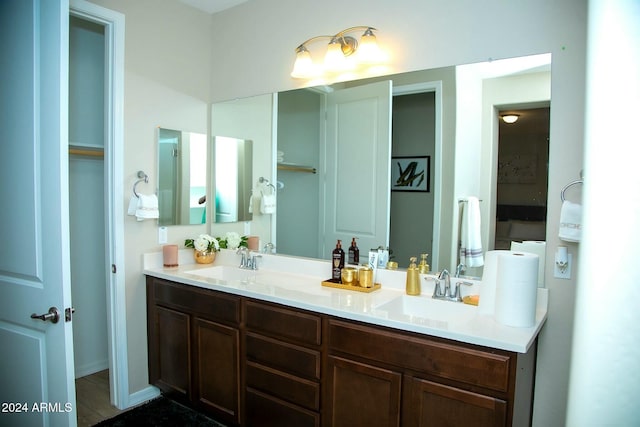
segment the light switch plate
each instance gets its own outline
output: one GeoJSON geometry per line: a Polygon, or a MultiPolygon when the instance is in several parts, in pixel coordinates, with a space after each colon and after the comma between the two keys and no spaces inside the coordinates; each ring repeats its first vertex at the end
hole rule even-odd
{"type": "Polygon", "coordinates": [[[566,279],[571,279],[572,259],[572,254],[569,253],[567,258],[568,260],[566,268],[565,268],[563,272],[559,267],[557,263],[554,262],[554,276],[555,278],[566,279]]]}
{"type": "Polygon", "coordinates": [[[158,230],[158,243],[161,244],[166,244],[168,240],[168,234],[167,227],[163,226],[160,226],[158,230]]]}

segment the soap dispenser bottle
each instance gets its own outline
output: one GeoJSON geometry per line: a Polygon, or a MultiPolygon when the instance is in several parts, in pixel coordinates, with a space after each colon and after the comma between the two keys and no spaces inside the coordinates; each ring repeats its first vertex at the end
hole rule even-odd
{"type": "Polygon", "coordinates": [[[348,250],[348,263],[351,264],[355,264],[355,265],[359,264],[359,249],[357,246],[355,237],[353,237],[352,240],[351,245],[348,250]]]}
{"type": "Polygon", "coordinates": [[[420,295],[421,292],[419,270],[416,264],[417,257],[410,257],[410,264],[407,270],[406,283],[406,295],[420,295]]]}
{"type": "Polygon", "coordinates": [[[421,260],[418,266],[419,268],[419,272],[422,274],[426,274],[430,271],[430,267],[427,263],[427,260],[428,254],[424,253],[425,254],[421,254],[421,260]]]}
{"type": "Polygon", "coordinates": [[[341,283],[341,271],[344,266],[345,260],[345,253],[341,245],[341,240],[337,240],[337,244],[335,248],[332,253],[332,279],[334,282],[341,283]]]}

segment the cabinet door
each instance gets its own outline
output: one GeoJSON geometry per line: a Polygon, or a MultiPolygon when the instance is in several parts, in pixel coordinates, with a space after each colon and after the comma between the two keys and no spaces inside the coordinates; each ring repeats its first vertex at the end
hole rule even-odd
{"type": "Polygon", "coordinates": [[[190,358],[191,354],[190,337],[190,318],[188,314],[158,306],[155,309],[153,337],[154,346],[149,349],[150,371],[150,382],[169,394],[176,394],[186,397],[190,396],[191,382],[190,358]]]}
{"type": "Polygon", "coordinates": [[[199,318],[194,318],[194,363],[195,385],[194,399],[200,405],[223,421],[239,424],[239,394],[240,390],[239,377],[239,330],[199,318]]]}
{"type": "Polygon", "coordinates": [[[408,397],[404,403],[403,424],[407,426],[463,426],[486,427],[505,427],[507,417],[507,403],[503,400],[418,378],[407,379],[408,397]]]}
{"type": "Polygon", "coordinates": [[[333,356],[328,356],[326,407],[327,414],[323,416],[323,424],[331,427],[376,426],[398,426],[400,422],[400,405],[402,374],[397,372],[333,356]]]}

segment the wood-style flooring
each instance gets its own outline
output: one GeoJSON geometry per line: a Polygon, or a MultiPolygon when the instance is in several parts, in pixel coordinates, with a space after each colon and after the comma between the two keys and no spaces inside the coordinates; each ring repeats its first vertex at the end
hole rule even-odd
{"type": "Polygon", "coordinates": [[[76,379],[76,400],[78,427],[85,427],[92,426],[103,420],[111,418],[119,413],[123,412],[110,404],[109,381],[109,373],[107,369],[87,376],[76,379]]]}

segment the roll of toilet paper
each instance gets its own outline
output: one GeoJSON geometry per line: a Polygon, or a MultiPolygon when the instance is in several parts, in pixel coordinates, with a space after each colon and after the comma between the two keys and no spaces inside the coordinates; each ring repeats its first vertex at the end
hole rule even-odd
{"type": "Polygon", "coordinates": [[[496,289],[497,280],[498,256],[502,253],[507,253],[510,251],[502,250],[494,250],[492,251],[487,251],[485,255],[485,262],[479,295],[478,312],[481,314],[494,314],[496,289]]]}
{"type": "Polygon", "coordinates": [[[520,327],[532,327],[535,323],[535,318],[537,298],[537,282],[539,258],[537,254],[510,251],[498,254],[497,267],[497,277],[495,293],[495,320],[507,326],[520,327]]]}
{"type": "Polygon", "coordinates": [[[529,241],[517,242],[513,241],[515,242],[511,242],[511,249],[512,251],[533,253],[539,256],[538,279],[538,287],[544,287],[544,274],[546,251],[546,241],[529,241]]]}

